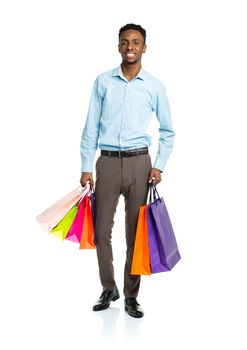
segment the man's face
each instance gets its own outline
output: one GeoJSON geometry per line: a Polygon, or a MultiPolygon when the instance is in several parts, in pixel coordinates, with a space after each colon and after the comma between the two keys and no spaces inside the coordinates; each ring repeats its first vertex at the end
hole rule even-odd
{"type": "Polygon", "coordinates": [[[129,64],[134,64],[141,61],[142,54],[146,51],[146,46],[144,43],[144,39],[142,35],[139,31],[131,29],[124,31],[121,35],[119,39],[119,46],[118,44],[119,51],[122,57],[122,62],[131,65],[129,64]]]}

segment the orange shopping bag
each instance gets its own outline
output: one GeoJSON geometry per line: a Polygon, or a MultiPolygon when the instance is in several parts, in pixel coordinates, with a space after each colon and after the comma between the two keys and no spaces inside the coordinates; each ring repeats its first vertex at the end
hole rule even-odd
{"type": "Polygon", "coordinates": [[[132,263],[131,274],[138,275],[151,275],[150,262],[150,258],[148,240],[148,235],[147,212],[147,204],[140,207],[138,219],[136,235],[132,263]]]}
{"type": "Polygon", "coordinates": [[[95,248],[94,239],[94,231],[93,218],[92,214],[90,197],[88,196],[86,196],[85,214],[84,219],[83,228],[80,243],[80,249],[93,249],[95,248]]]}

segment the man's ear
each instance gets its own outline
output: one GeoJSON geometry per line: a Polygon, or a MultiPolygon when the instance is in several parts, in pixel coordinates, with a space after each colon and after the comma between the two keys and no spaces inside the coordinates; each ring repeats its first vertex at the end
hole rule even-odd
{"type": "Polygon", "coordinates": [[[118,50],[120,54],[120,45],[118,43],[118,50]]]}
{"type": "Polygon", "coordinates": [[[143,53],[145,53],[147,48],[147,46],[148,45],[144,44],[143,49],[143,53]]]}

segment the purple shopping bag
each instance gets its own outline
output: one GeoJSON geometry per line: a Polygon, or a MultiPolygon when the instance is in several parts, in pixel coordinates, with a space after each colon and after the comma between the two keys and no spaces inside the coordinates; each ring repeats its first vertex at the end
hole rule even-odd
{"type": "Polygon", "coordinates": [[[147,211],[148,223],[148,234],[150,254],[151,268],[152,273],[162,272],[169,271],[174,267],[181,258],[172,226],[167,209],[165,205],[164,199],[159,197],[156,187],[152,184],[150,187],[150,197],[149,201],[151,202],[151,193],[153,190],[154,201],[148,205],[147,211]]]}

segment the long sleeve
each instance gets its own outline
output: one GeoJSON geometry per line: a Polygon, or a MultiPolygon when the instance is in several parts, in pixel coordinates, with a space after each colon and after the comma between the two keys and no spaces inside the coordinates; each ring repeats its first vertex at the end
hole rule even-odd
{"type": "Polygon", "coordinates": [[[164,170],[165,166],[173,148],[175,133],[173,129],[170,110],[165,87],[161,83],[158,93],[156,97],[155,106],[155,112],[158,120],[160,124],[159,131],[160,135],[159,139],[158,150],[154,164],[154,168],[160,169],[162,171],[164,170]]]}
{"type": "Polygon", "coordinates": [[[93,163],[96,151],[98,146],[99,130],[100,121],[102,108],[102,99],[99,92],[99,82],[97,78],[94,84],[89,105],[89,107],[86,122],[82,134],[80,146],[81,162],[81,172],[93,172],[93,163]]]}

